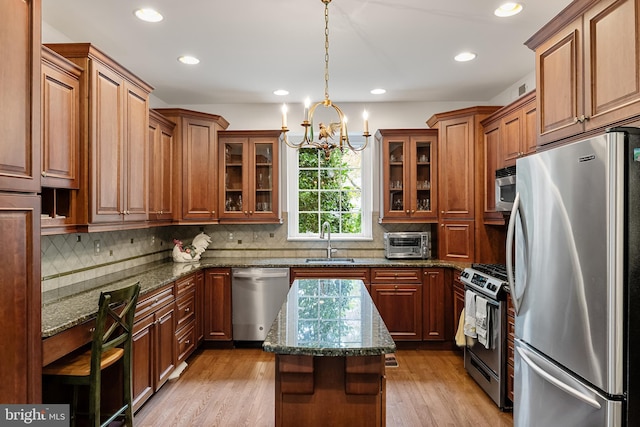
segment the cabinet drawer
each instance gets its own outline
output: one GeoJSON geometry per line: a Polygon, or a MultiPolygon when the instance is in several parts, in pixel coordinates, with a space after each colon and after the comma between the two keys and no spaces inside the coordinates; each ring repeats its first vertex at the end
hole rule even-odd
{"type": "Polygon", "coordinates": [[[179,330],[195,318],[195,288],[189,293],[184,295],[177,299],[176,327],[176,330],[179,330]]]}
{"type": "Polygon", "coordinates": [[[514,399],[514,370],[513,366],[509,365],[507,365],[507,396],[513,403],[514,399]]]}
{"type": "Polygon", "coordinates": [[[422,284],[422,279],[421,268],[373,268],[371,271],[371,279],[372,283],[392,283],[415,284],[422,284]]]}
{"type": "Polygon", "coordinates": [[[92,341],[93,336],[93,332],[95,328],[95,319],[92,319],[45,339],[42,343],[42,354],[43,360],[42,365],[45,366],[54,361],[66,355],[92,341]]]}
{"type": "Polygon", "coordinates": [[[172,282],[171,284],[143,296],[143,298],[138,301],[136,308],[135,319],[136,321],[142,318],[168,303],[173,302],[175,298],[174,289],[174,285],[172,282]]]}
{"type": "Polygon", "coordinates": [[[179,299],[182,295],[195,290],[196,280],[196,274],[191,275],[180,279],[175,282],[176,295],[179,299]]]}
{"type": "Polygon", "coordinates": [[[181,331],[176,334],[177,354],[177,362],[179,363],[185,360],[195,349],[196,342],[196,338],[195,321],[190,321],[181,331]]]}

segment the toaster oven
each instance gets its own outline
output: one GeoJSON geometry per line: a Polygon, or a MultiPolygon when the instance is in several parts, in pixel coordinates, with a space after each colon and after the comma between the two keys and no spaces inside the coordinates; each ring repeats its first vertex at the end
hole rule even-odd
{"type": "Polygon", "coordinates": [[[385,257],[389,259],[427,259],[431,258],[431,232],[388,232],[383,234],[384,244],[384,249],[385,257]]]}

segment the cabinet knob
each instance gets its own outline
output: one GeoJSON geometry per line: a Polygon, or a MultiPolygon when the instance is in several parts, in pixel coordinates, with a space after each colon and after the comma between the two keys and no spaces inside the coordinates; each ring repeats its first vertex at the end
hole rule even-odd
{"type": "Polygon", "coordinates": [[[410,212],[410,210],[407,209],[406,212],[408,215],[410,212]]]}
{"type": "Polygon", "coordinates": [[[47,173],[46,171],[42,171],[41,174],[42,177],[47,177],[47,173]]]}
{"type": "Polygon", "coordinates": [[[446,212],[443,210],[442,209],[441,214],[444,214],[446,212]]]}
{"type": "Polygon", "coordinates": [[[398,289],[398,285],[395,285],[394,288],[396,291],[398,289]]]}
{"type": "Polygon", "coordinates": [[[253,211],[249,211],[249,214],[252,215],[253,213],[253,211]]]}
{"type": "Polygon", "coordinates": [[[411,210],[412,215],[414,212],[415,214],[415,210],[411,210]]]}
{"type": "Polygon", "coordinates": [[[211,211],[211,214],[215,216],[215,211],[211,211]]]}
{"type": "Polygon", "coordinates": [[[444,224],[439,225],[442,227],[444,227],[444,224]]]}
{"type": "Polygon", "coordinates": [[[186,313],[190,312],[190,308],[188,307],[186,307],[184,311],[186,312],[184,313],[186,313]]]}
{"type": "Polygon", "coordinates": [[[190,340],[186,340],[185,343],[186,344],[190,344],[190,340]]]}

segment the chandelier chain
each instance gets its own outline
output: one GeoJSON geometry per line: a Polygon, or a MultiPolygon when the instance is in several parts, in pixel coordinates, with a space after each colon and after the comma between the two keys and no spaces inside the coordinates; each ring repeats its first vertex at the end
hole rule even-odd
{"type": "Polygon", "coordinates": [[[329,22],[328,1],[325,5],[325,77],[324,75],[325,81],[325,100],[329,100],[329,22]]]}

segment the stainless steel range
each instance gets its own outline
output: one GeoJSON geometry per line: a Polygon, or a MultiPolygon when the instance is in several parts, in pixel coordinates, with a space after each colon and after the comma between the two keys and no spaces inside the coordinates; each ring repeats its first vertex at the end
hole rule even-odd
{"type": "Polygon", "coordinates": [[[502,410],[511,409],[511,403],[507,397],[506,389],[507,375],[506,371],[507,349],[506,339],[507,333],[507,303],[506,292],[508,288],[508,283],[505,265],[483,264],[472,264],[472,267],[464,269],[459,277],[465,286],[465,306],[468,307],[468,298],[474,298],[474,302],[486,301],[487,323],[487,343],[482,343],[477,339],[473,339],[473,344],[469,345],[469,339],[464,349],[464,365],[466,370],[498,406],[502,410]]]}

